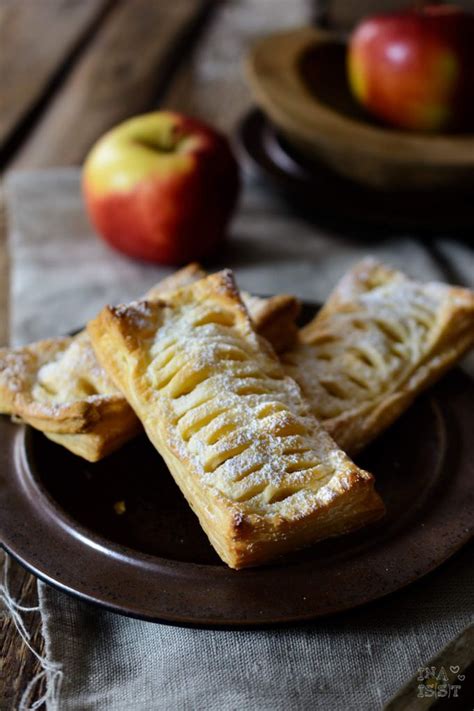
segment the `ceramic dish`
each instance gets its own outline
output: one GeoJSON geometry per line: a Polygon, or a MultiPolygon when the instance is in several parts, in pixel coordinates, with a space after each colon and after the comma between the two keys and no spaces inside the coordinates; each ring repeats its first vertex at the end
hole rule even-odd
{"type": "Polygon", "coordinates": [[[320,160],[303,157],[277,130],[261,110],[252,109],[242,119],[237,130],[237,137],[243,159],[249,164],[252,170],[261,174],[283,195],[310,213],[311,217],[318,220],[326,218],[333,222],[338,221],[338,229],[359,235],[362,228],[364,240],[371,236],[369,230],[374,228],[376,236],[386,235],[392,230],[412,230],[425,236],[440,234],[444,229],[472,242],[474,219],[474,202],[469,194],[460,190],[443,192],[442,198],[437,191],[377,191],[337,174],[320,160]]]}
{"type": "MultiPolygon", "coordinates": [[[[0,538],[5,549],[36,575],[54,586],[119,613],[155,621],[211,627],[249,627],[301,621],[346,610],[391,593],[427,574],[458,550],[472,535],[472,499],[474,495],[474,443],[472,439],[474,383],[458,369],[419,399],[401,419],[357,460],[373,473],[388,510],[384,520],[359,532],[325,542],[269,566],[239,571],[230,570],[217,557],[158,454],[143,435],[100,463],[88,464],[30,428],[12,424],[7,417],[0,418],[0,538]]],[[[305,319],[314,315],[315,307],[305,306],[305,319]]]]}

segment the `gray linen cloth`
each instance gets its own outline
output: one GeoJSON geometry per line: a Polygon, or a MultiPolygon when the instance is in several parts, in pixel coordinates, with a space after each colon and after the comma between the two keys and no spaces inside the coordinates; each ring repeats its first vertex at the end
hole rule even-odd
{"type": "MultiPolygon", "coordinates": [[[[263,711],[321,709],[367,711],[381,708],[403,684],[472,621],[474,590],[473,547],[468,547],[427,577],[404,590],[360,609],[302,626],[252,631],[215,631],[180,628],[126,618],[92,607],[38,582],[39,602],[48,661],[61,664],[63,675],[58,702],[49,702],[49,709],[88,711],[229,711],[240,709],[263,711]]],[[[12,340],[16,343],[67,332],[91,318],[105,302],[119,302],[138,296],[170,270],[132,262],[106,248],[93,234],[83,212],[77,170],[65,169],[12,175],[8,184],[8,198],[12,273],[11,294],[12,340]]],[[[297,217],[254,181],[247,184],[229,242],[217,265],[234,267],[241,287],[261,293],[288,291],[306,299],[322,300],[347,266],[369,252],[421,278],[443,278],[439,267],[424,247],[404,234],[376,242],[355,241],[310,224],[297,217]]],[[[471,251],[446,239],[437,241],[438,251],[462,267],[462,274],[474,277],[471,251]]],[[[403,709],[427,708],[428,699],[417,699],[416,687],[405,693],[403,709]]]]}

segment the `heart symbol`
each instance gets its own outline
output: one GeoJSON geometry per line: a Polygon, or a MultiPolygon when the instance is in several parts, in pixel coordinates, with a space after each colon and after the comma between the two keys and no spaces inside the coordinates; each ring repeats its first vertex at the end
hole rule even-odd
{"type": "Polygon", "coordinates": [[[464,681],[465,677],[465,675],[458,675],[457,679],[460,681],[464,681]]]}
{"type": "Polygon", "coordinates": [[[460,666],[450,666],[450,670],[453,674],[457,675],[460,669],[460,666]]]}

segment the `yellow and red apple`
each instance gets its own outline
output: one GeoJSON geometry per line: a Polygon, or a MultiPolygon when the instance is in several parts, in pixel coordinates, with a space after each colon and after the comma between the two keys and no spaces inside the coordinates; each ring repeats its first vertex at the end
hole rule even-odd
{"type": "Polygon", "coordinates": [[[130,119],[105,134],[94,146],[87,157],[83,171],[83,191],[89,215],[97,231],[110,245],[132,257],[164,264],[177,264],[204,257],[214,251],[223,239],[228,221],[235,206],[239,187],[239,173],[237,164],[226,138],[202,122],[171,111],[158,111],[130,119]]]}
{"type": "Polygon", "coordinates": [[[350,39],[348,51],[348,66],[349,82],[354,95],[367,110],[382,120],[401,128],[425,131],[438,131],[447,129],[474,128],[474,15],[452,5],[430,5],[417,9],[370,17],[362,21],[355,29],[350,39]]]}

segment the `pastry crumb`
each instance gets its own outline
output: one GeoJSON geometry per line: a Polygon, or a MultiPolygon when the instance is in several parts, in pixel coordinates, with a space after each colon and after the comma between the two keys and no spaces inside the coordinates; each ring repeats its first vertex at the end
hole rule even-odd
{"type": "Polygon", "coordinates": [[[116,502],[115,502],[113,506],[114,510],[117,515],[121,515],[125,513],[126,511],[126,506],[125,501],[121,500],[116,502]]]}

